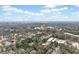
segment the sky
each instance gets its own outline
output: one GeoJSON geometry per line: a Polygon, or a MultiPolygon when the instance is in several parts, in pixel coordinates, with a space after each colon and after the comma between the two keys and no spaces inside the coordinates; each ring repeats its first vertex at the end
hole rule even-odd
{"type": "Polygon", "coordinates": [[[79,21],[79,5],[0,5],[0,21],[10,21],[8,22],[13,21],[27,21],[25,22],[31,21],[29,22],[34,21],[79,21]]]}

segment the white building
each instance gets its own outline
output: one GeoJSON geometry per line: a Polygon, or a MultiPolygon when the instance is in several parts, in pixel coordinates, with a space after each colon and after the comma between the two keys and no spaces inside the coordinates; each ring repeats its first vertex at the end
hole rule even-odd
{"type": "Polygon", "coordinates": [[[51,42],[54,38],[52,37],[48,39],[47,42],[51,42]]]}
{"type": "Polygon", "coordinates": [[[76,36],[74,37],[79,37],[79,35],[75,35],[70,33],[64,33],[65,35],[76,36]]]}
{"type": "Polygon", "coordinates": [[[57,38],[53,38],[55,39],[51,41],[54,42],[55,42],[55,41],[59,43],[62,43],[63,44],[67,42],[65,40],[61,40],[57,38]]]}

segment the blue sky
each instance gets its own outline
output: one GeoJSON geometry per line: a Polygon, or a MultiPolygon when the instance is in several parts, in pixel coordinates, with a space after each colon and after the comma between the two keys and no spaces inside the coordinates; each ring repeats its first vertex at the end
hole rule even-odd
{"type": "Polygon", "coordinates": [[[5,6],[0,6],[0,21],[79,21],[79,5],[7,5],[5,6]]]}

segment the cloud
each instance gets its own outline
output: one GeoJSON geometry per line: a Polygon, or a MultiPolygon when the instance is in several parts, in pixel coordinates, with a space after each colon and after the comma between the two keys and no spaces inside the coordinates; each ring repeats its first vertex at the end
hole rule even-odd
{"type": "Polygon", "coordinates": [[[45,9],[49,8],[47,9],[55,8],[57,6],[55,5],[47,5],[42,8],[47,8],[45,9]]]}
{"type": "Polygon", "coordinates": [[[15,8],[16,7],[6,6],[2,6],[3,10],[4,11],[8,13],[23,13],[23,10],[15,8]]]}
{"type": "Polygon", "coordinates": [[[57,8],[57,5],[52,5],[54,6],[50,5],[47,5],[43,7],[45,8],[39,11],[42,13],[52,13],[54,15],[58,14],[56,15],[58,15],[62,13],[62,11],[68,10],[68,7],[57,8]]]}
{"type": "Polygon", "coordinates": [[[14,13],[23,14],[25,16],[39,16],[40,14],[40,16],[44,14],[40,13],[35,13],[30,11],[19,9],[15,7],[9,6],[2,6],[2,10],[5,12],[4,15],[12,15],[14,13]]]}
{"type": "Polygon", "coordinates": [[[76,5],[74,6],[79,8],[79,5],[76,5]]]}
{"type": "Polygon", "coordinates": [[[79,11],[77,12],[73,12],[70,17],[72,16],[75,20],[77,20],[75,19],[79,20],[79,11]]]}
{"type": "Polygon", "coordinates": [[[8,16],[13,14],[11,12],[7,12],[2,15],[8,16]]]}
{"type": "Polygon", "coordinates": [[[63,11],[68,9],[68,7],[62,7],[64,8],[60,8],[52,9],[52,11],[58,12],[59,11],[63,11]]]}
{"type": "Polygon", "coordinates": [[[10,20],[13,21],[25,21],[29,20],[27,21],[34,20],[38,20],[39,17],[39,19],[43,17],[40,17],[44,15],[45,14],[37,12],[33,12],[21,9],[15,8],[17,7],[7,6],[1,6],[3,13],[4,16],[5,14],[4,19],[5,21],[8,20],[12,19],[10,20]],[[15,14],[13,13],[17,14],[16,13],[20,15],[21,13],[22,15],[22,17],[19,16],[15,17],[11,14],[15,14]]]}
{"type": "Polygon", "coordinates": [[[48,9],[44,9],[39,12],[44,13],[50,13],[52,11],[48,9]]]}
{"type": "Polygon", "coordinates": [[[67,8],[69,7],[64,7],[59,9],[60,11],[65,10],[69,9],[67,8]]]}
{"type": "Polygon", "coordinates": [[[69,7],[58,7],[57,9],[57,6],[53,6],[49,5],[47,6],[43,6],[43,8],[39,10],[41,12],[35,12],[21,9],[15,8],[17,7],[7,6],[3,6],[1,7],[4,12],[5,16],[6,17],[2,17],[6,19],[4,20],[11,20],[12,18],[12,21],[68,21],[74,19],[78,20],[79,18],[79,13],[78,12],[74,12],[72,15],[68,16],[64,16],[62,15],[63,11],[65,11],[69,10],[69,7]],[[22,17],[18,16],[19,17],[7,16],[8,15],[12,15],[14,13],[22,14],[22,17]]]}

